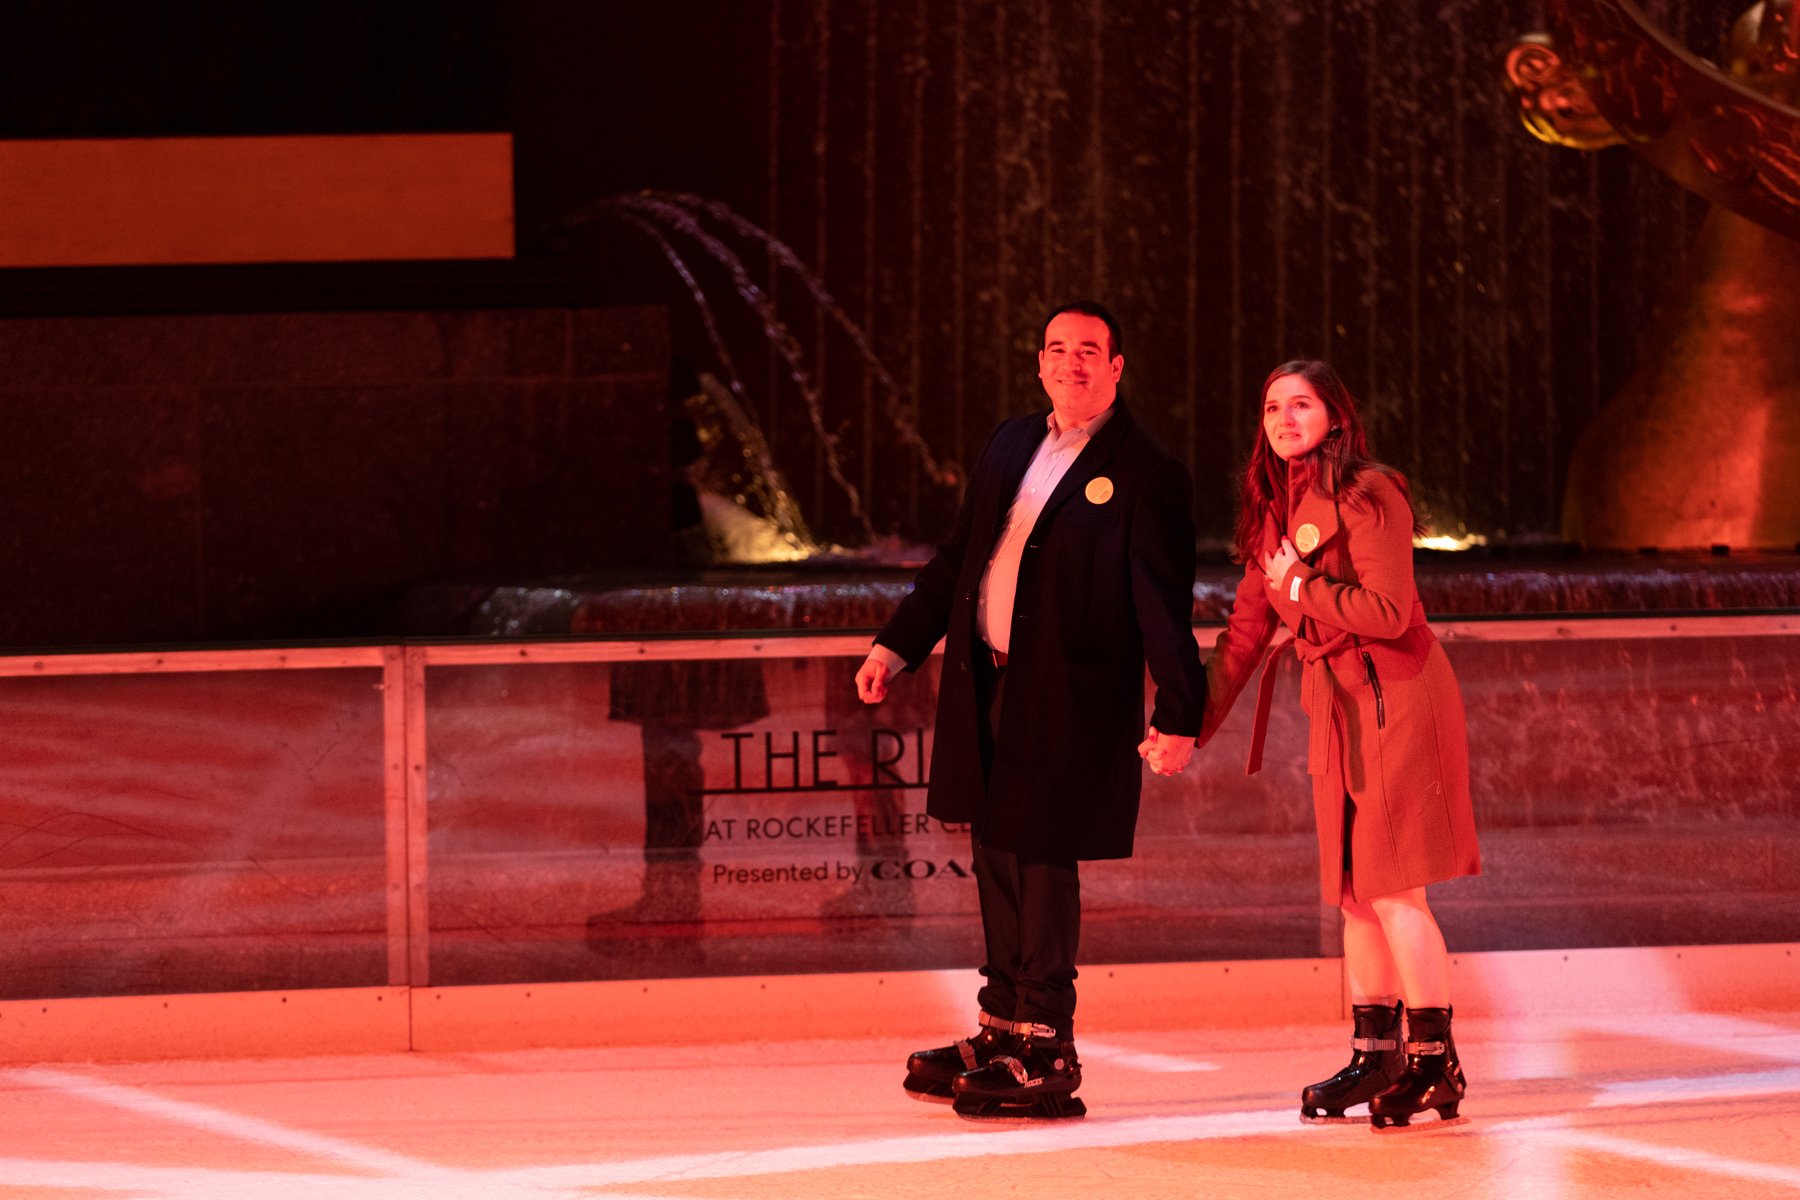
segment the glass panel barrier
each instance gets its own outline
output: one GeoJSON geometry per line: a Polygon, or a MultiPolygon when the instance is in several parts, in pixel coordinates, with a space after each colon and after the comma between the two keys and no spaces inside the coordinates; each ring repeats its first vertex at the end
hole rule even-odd
{"type": "MultiPolygon", "coordinates": [[[[481,983],[976,966],[981,950],[967,829],[930,820],[923,809],[939,660],[899,680],[884,706],[859,705],[851,682],[865,640],[824,635],[370,648],[376,664],[262,671],[237,665],[147,674],[93,655],[83,673],[42,678],[28,661],[0,659],[0,998],[372,985],[481,983]]],[[[1800,789],[1790,762],[1800,738],[1800,637],[1788,616],[1450,622],[1438,626],[1464,691],[1486,875],[1436,885],[1431,894],[1453,951],[1800,940],[1800,789]]],[[[1282,655],[1263,771],[1245,776],[1250,696],[1181,778],[1146,777],[1135,857],[1083,865],[1085,962],[1336,956],[1337,914],[1320,906],[1296,660],[1282,655]]]]}
{"type": "Polygon", "coordinates": [[[1800,783],[1794,767],[1800,734],[1800,624],[1793,617],[1718,616],[1678,619],[1463,624],[1453,627],[1446,644],[1468,702],[1473,788],[1487,874],[1433,889],[1434,904],[1453,949],[1482,950],[1789,941],[1800,937],[1800,783]]]}
{"type": "Polygon", "coordinates": [[[936,665],[898,682],[888,703],[874,710],[857,703],[849,683],[860,658],[747,657],[712,660],[433,667],[428,672],[431,978],[433,984],[942,966],[971,959],[978,943],[965,829],[928,821],[923,810],[936,665]]]}
{"type": "MultiPolygon", "coordinates": [[[[856,655],[433,668],[428,677],[433,983],[973,966],[981,953],[966,831],[925,817],[924,790],[937,664],[903,679],[886,705],[866,709],[851,693],[856,655]]],[[[1433,898],[1455,950],[1789,939],[1800,935],[1794,866],[1800,865],[1800,792],[1782,763],[1792,750],[1800,680],[1800,639],[1715,619],[1686,622],[1678,635],[1643,620],[1572,628],[1552,621],[1446,625],[1447,650],[1464,688],[1487,875],[1434,887],[1433,898]]],[[[1297,662],[1283,655],[1263,772],[1244,776],[1249,698],[1182,778],[1146,777],[1136,856],[1084,865],[1083,959],[1111,962],[1336,955],[1337,914],[1320,906],[1297,662]]]]}
{"type": "Polygon", "coordinates": [[[378,666],[355,669],[300,669],[0,678],[0,999],[380,985],[388,982],[382,673],[378,666]]]}

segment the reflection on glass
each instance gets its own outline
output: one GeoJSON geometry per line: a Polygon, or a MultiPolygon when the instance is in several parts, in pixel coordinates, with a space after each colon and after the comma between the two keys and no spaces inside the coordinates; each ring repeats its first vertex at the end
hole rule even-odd
{"type": "MultiPolygon", "coordinates": [[[[924,810],[938,663],[901,680],[879,709],[856,703],[851,680],[858,657],[433,665],[423,675],[429,983],[437,985],[672,976],[974,967],[981,956],[967,829],[930,821],[924,810]]],[[[385,827],[383,698],[376,668],[0,679],[0,999],[388,984],[387,850],[409,834],[385,827]]],[[[1523,638],[1495,622],[1493,636],[1446,639],[1466,700],[1486,876],[1447,883],[1433,901],[1454,951],[1800,940],[1793,865],[1800,856],[1800,787],[1789,764],[1800,697],[1800,638],[1786,635],[1523,638]]],[[[1318,905],[1300,706],[1276,703],[1262,772],[1244,776],[1248,718],[1233,718],[1181,778],[1146,777],[1135,857],[1084,867],[1084,959],[1094,963],[1335,955],[1335,913],[1318,905]]],[[[1280,659],[1278,689],[1296,687],[1293,660],[1280,659]]]]}
{"type": "Polygon", "coordinates": [[[344,669],[0,679],[0,727],[5,730],[0,778],[0,999],[380,985],[387,982],[382,708],[379,670],[344,669]]]}

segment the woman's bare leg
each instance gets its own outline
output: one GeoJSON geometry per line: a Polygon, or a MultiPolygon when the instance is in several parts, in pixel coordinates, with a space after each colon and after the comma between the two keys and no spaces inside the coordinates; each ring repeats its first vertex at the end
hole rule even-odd
{"type": "MultiPolygon", "coordinates": [[[[1384,947],[1398,976],[1399,988],[1409,1008],[1447,1008],[1450,1003],[1449,963],[1445,941],[1427,902],[1424,886],[1373,898],[1367,902],[1382,936],[1384,947]]],[[[1353,995],[1357,984],[1354,968],[1350,968],[1349,929],[1346,925],[1346,961],[1351,973],[1353,995]]]]}
{"type": "Polygon", "coordinates": [[[1367,902],[1351,899],[1347,888],[1340,906],[1344,919],[1343,939],[1346,972],[1351,1000],[1354,1005],[1374,1005],[1391,1006],[1402,994],[1402,975],[1399,970],[1382,923],[1375,909],[1367,902]]]}

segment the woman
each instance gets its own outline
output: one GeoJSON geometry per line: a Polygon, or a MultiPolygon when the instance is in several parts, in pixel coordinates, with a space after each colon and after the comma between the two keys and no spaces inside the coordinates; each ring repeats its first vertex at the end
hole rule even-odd
{"type": "MultiPolygon", "coordinates": [[[[1344,1070],[1302,1091],[1302,1120],[1341,1123],[1347,1107],[1367,1102],[1376,1130],[1408,1128],[1413,1115],[1435,1109],[1441,1122],[1454,1120],[1466,1085],[1452,1038],[1446,947],[1425,895],[1426,883],[1481,872],[1469,791],[1463,706],[1450,664],[1426,623],[1413,581],[1411,537],[1418,529],[1403,476],[1370,460],[1355,401],[1328,363],[1304,359],[1278,366],[1262,387],[1262,429],[1246,471],[1234,548],[1247,569],[1208,665],[1210,692],[1201,745],[1213,734],[1283,624],[1302,663],[1302,704],[1310,719],[1308,770],[1312,777],[1323,896],[1343,911],[1345,964],[1354,1010],[1353,1056],[1344,1070]],[[1408,1019],[1404,1053],[1398,1036],[1403,1015],[1408,1019]]],[[[1249,768],[1259,768],[1274,670],[1263,670],[1249,768]]]]}

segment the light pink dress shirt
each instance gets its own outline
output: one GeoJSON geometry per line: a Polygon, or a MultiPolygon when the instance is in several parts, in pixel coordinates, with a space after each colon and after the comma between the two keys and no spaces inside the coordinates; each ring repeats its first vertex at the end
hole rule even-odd
{"type": "Polygon", "coordinates": [[[1089,441],[1112,415],[1111,405],[1091,420],[1063,431],[1053,410],[1047,419],[1048,431],[1028,466],[981,581],[976,614],[978,633],[988,646],[1004,654],[1010,653],[1010,635],[1020,562],[1030,534],[1051,494],[1089,441]]]}

